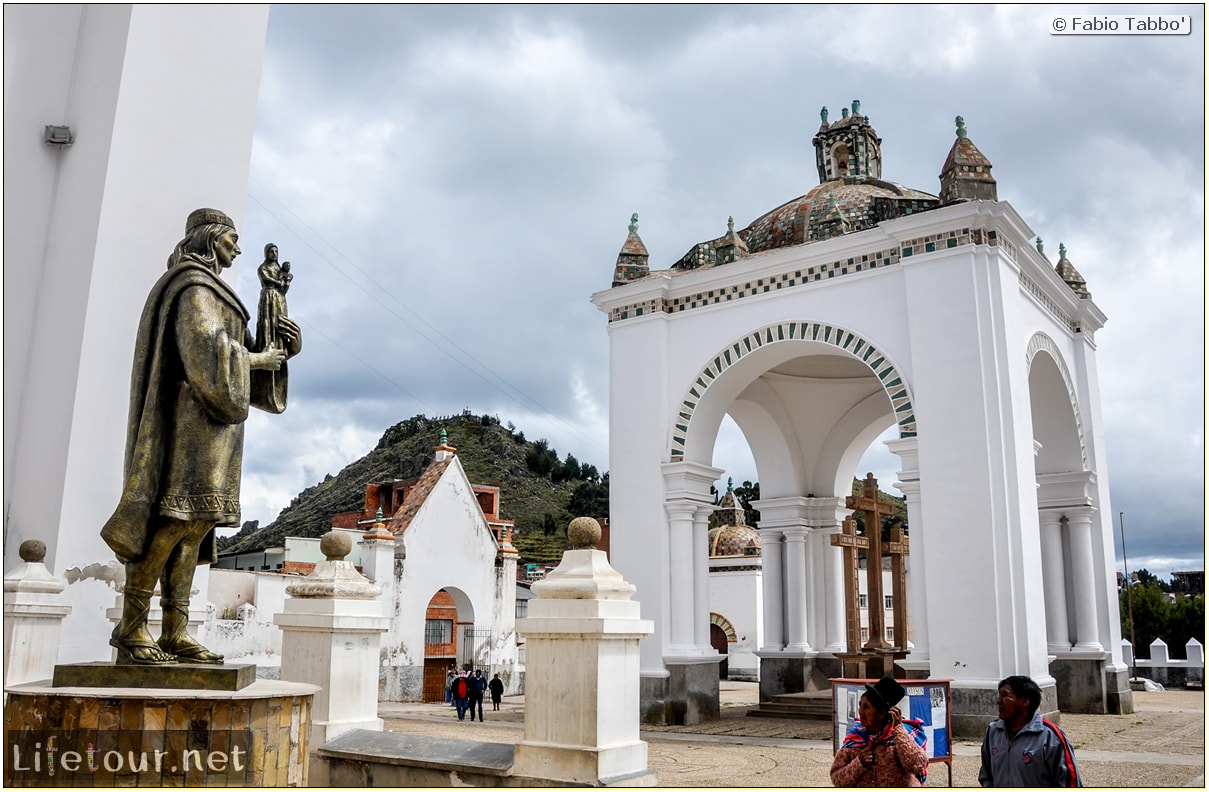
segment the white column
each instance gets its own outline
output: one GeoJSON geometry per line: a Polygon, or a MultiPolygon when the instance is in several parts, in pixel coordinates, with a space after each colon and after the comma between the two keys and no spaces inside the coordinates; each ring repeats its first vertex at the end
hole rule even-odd
{"type": "Polygon", "coordinates": [[[820,529],[820,537],[824,549],[825,611],[825,650],[831,652],[845,652],[846,627],[845,622],[845,605],[843,587],[843,556],[840,548],[831,546],[831,537],[840,533],[840,525],[820,529]]]}
{"type": "Polygon", "coordinates": [[[700,505],[694,514],[692,542],[693,578],[693,588],[694,602],[692,611],[694,642],[700,652],[708,654],[715,651],[711,648],[710,635],[709,570],[708,519],[713,510],[712,506],[700,505]]]}
{"type": "Polygon", "coordinates": [[[776,529],[761,528],[762,581],[763,591],[764,629],[762,651],[780,651],[785,648],[784,603],[785,599],[784,578],[784,548],[782,531],[776,529]]]}
{"type": "Polygon", "coordinates": [[[787,649],[793,651],[810,651],[807,635],[808,623],[807,614],[806,555],[806,537],[807,529],[803,527],[783,528],[786,543],[785,554],[785,597],[787,638],[787,649]]]}
{"type": "Polygon", "coordinates": [[[927,526],[922,507],[917,437],[886,441],[886,446],[900,458],[902,466],[894,485],[904,496],[908,512],[909,554],[907,562],[908,588],[908,632],[913,648],[909,656],[899,665],[929,674],[931,662],[926,580],[926,548],[927,526]]]}
{"type": "Polygon", "coordinates": [[[668,577],[669,583],[669,655],[694,654],[693,606],[695,597],[693,582],[693,523],[698,504],[685,500],[667,502],[669,541],[668,577]]]}
{"type": "Polygon", "coordinates": [[[1052,510],[1041,510],[1039,514],[1042,551],[1042,567],[1047,626],[1046,633],[1049,652],[1070,652],[1071,644],[1067,613],[1066,588],[1065,582],[1066,568],[1064,561],[1060,513],[1052,510]]]}
{"type": "Polygon", "coordinates": [[[813,646],[825,646],[827,642],[826,629],[827,585],[825,570],[825,563],[830,547],[824,548],[826,536],[821,530],[813,526],[812,520],[812,526],[808,532],[806,550],[807,554],[806,577],[808,596],[808,621],[807,643],[813,646]]]}
{"type": "Polygon", "coordinates": [[[1075,651],[1099,651],[1103,649],[1098,640],[1097,619],[1091,535],[1092,510],[1089,506],[1077,509],[1068,510],[1066,517],[1070,534],[1072,576],[1075,611],[1075,651]]]}

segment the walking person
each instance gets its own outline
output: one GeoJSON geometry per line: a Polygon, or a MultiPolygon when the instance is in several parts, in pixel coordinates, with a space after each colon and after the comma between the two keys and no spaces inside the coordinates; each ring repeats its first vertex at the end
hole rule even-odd
{"type": "Polygon", "coordinates": [[[897,705],[905,695],[904,687],[888,675],[872,685],[868,684],[859,702],[859,720],[853,724],[834,760],[830,772],[832,783],[838,787],[921,787],[926,777],[928,762],[926,747],[926,735],[918,721],[904,720],[897,705]]]}
{"type": "Polygon", "coordinates": [[[1073,749],[1064,733],[1057,725],[1042,717],[1039,711],[1041,691],[1036,682],[1027,676],[1008,676],[999,683],[997,702],[999,719],[989,724],[982,744],[979,782],[982,787],[1082,787],[1083,783],[1076,763],[1073,749]]]}
{"type": "Polygon", "coordinates": [[[503,692],[504,686],[499,673],[496,673],[489,684],[489,688],[494,711],[499,711],[503,692]]]}
{"type": "Polygon", "coordinates": [[[468,680],[470,685],[470,696],[469,701],[470,717],[471,721],[475,721],[475,712],[477,708],[478,720],[483,722],[483,712],[482,705],[484,696],[487,686],[487,681],[483,676],[481,670],[476,669],[473,674],[468,680]]]}
{"type": "Polygon", "coordinates": [[[468,707],[471,688],[471,681],[466,675],[462,670],[453,681],[451,688],[451,693],[454,705],[457,711],[458,720],[463,722],[467,707],[468,707]]]}

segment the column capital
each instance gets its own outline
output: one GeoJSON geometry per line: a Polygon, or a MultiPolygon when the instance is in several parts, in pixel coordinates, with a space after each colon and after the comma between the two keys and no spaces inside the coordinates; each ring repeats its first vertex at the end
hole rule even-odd
{"type": "Polygon", "coordinates": [[[1037,495],[1039,509],[1056,508],[1069,511],[1072,507],[1091,506],[1094,502],[1097,477],[1093,471],[1078,471],[1066,473],[1037,475],[1037,495]]]}
{"type": "Polygon", "coordinates": [[[669,501],[679,498],[686,498],[713,506],[713,501],[709,493],[711,485],[721,477],[725,470],[690,461],[661,463],[661,470],[663,477],[666,496],[669,501]]]}
{"type": "Polygon", "coordinates": [[[692,520],[701,506],[698,502],[684,498],[678,498],[665,501],[664,506],[670,518],[675,519],[692,520]]]}

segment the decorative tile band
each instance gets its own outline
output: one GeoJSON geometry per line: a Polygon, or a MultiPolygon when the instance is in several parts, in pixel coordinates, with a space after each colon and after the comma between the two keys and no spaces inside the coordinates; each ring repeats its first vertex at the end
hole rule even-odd
{"type": "Polygon", "coordinates": [[[904,380],[884,355],[866,340],[847,330],[831,325],[813,322],[782,322],[759,329],[722,350],[699,373],[682,401],[672,431],[670,461],[683,461],[688,430],[697,406],[704,393],[725,370],[749,353],[766,345],[794,341],[814,341],[831,345],[844,351],[866,364],[880,380],[891,402],[902,438],[913,437],[917,434],[911,396],[904,380]]]}
{"type": "Polygon", "coordinates": [[[1037,331],[1030,340],[1026,352],[1028,366],[1030,371],[1034,357],[1039,352],[1046,352],[1054,361],[1064,381],[1074,416],[1075,426],[1079,441],[1083,470],[1088,470],[1087,453],[1078,398],[1070,372],[1063,357],[1054,341],[1049,336],[1037,331]]]}
{"type": "Polygon", "coordinates": [[[617,321],[659,312],[676,313],[783,289],[805,285],[819,281],[898,264],[903,258],[968,245],[985,245],[1001,247],[1012,261],[1016,261],[1016,249],[993,230],[965,227],[904,241],[900,245],[871,253],[862,254],[759,279],[669,299],[659,298],[614,308],[610,311],[609,322],[617,321]]]}

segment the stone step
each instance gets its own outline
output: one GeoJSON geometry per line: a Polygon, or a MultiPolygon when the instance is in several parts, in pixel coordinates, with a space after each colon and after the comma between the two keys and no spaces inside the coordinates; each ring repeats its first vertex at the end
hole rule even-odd
{"type": "Polygon", "coordinates": [[[832,696],[830,691],[811,692],[776,695],[770,701],[761,702],[757,708],[748,711],[747,715],[755,717],[815,719],[830,720],[832,716],[832,696]]]}

